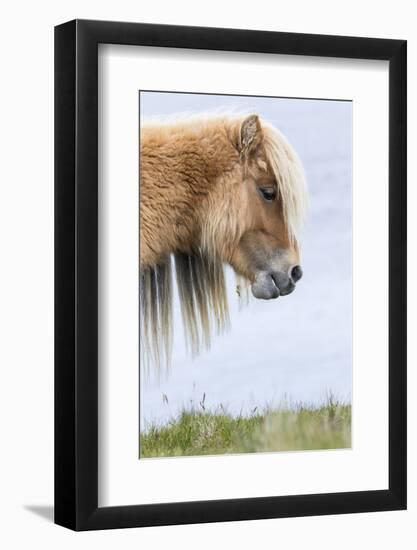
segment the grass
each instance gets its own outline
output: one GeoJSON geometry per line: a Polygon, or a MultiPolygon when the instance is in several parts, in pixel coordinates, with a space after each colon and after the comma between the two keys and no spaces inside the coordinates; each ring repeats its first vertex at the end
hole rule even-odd
{"type": "Polygon", "coordinates": [[[294,406],[285,405],[246,416],[233,417],[225,412],[211,412],[204,409],[185,411],[164,426],[148,426],[145,432],[140,437],[140,458],[179,456],[188,456],[245,453],[328,449],[350,448],[351,444],[351,405],[340,403],[330,397],[324,404],[317,406],[298,405],[294,406]]]}

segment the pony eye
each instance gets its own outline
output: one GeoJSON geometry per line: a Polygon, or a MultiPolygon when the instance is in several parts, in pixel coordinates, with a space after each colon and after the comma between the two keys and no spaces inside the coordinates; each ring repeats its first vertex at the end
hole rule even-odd
{"type": "Polygon", "coordinates": [[[271,202],[275,199],[277,195],[277,191],[274,187],[271,187],[267,188],[259,188],[259,191],[264,199],[269,202],[271,202]]]}

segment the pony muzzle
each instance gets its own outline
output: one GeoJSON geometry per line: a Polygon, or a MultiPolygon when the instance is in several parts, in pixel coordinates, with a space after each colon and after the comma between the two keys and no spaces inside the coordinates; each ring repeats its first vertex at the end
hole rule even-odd
{"type": "MultiPolygon", "coordinates": [[[[278,297],[287,295],[293,292],[295,288],[296,279],[298,280],[302,276],[292,278],[292,273],[289,275],[280,271],[262,271],[257,274],[251,287],[252,293],[255,298],[268,300],[278,298],[278,297]]],[[[301,268],[299,268],[299,269],[301,273],[301,268]]]]}

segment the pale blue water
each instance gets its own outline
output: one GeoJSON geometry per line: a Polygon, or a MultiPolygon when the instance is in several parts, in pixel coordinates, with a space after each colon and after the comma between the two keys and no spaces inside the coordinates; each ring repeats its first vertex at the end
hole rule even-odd
{"type": "Polygon", "coordinates": [[[284,133],[301,158],[309,187],[310,206],[302,240],[302,266],[305,274],[292,295],[271,301],[250,299],[248,306],[239,311],[233,274],[229,269],[227,275],[232,329],[226,334],[214,337],[211,349],[192,360],[186,353],[178,302],[175,302],[175,340],[171,370],[167,378],[146,380],[141,376],[141,427],[153,422],[163,423],[192,402],[197,405],[205,393],[205,407],[216,409],[221,403],[233,414],[246,413],[255,407],[259,408],[278,403],[285,397],[295,401],[320,402],[330,390],[338,398],[350,401],[352,388],[351,355],[352,294],[351,217],[352,108],[351,102],[297,99],[255,98],[141,92],[141,116],[163,115],[176,113],[236,109],[260,114],[284,133]]]}

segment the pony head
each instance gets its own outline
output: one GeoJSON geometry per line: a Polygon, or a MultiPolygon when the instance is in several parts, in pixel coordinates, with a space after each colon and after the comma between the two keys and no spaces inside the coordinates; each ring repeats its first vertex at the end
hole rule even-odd
{"type": "Polygon", "coordinates": [[[220,175],[208,196],[202,215],[204,219],[202,230],[202,247],[211,256],[231,265],[235,272],[250,282],[254,298],[271,299],[291,294],[302,275],[300,260],[298,238],[307,201],[306,187],[300,162],[295,152],[281,133],[256,115],[237,118],[230,127],[228,137],[235,152],[235,163],[230,168],[220,175]]]}

